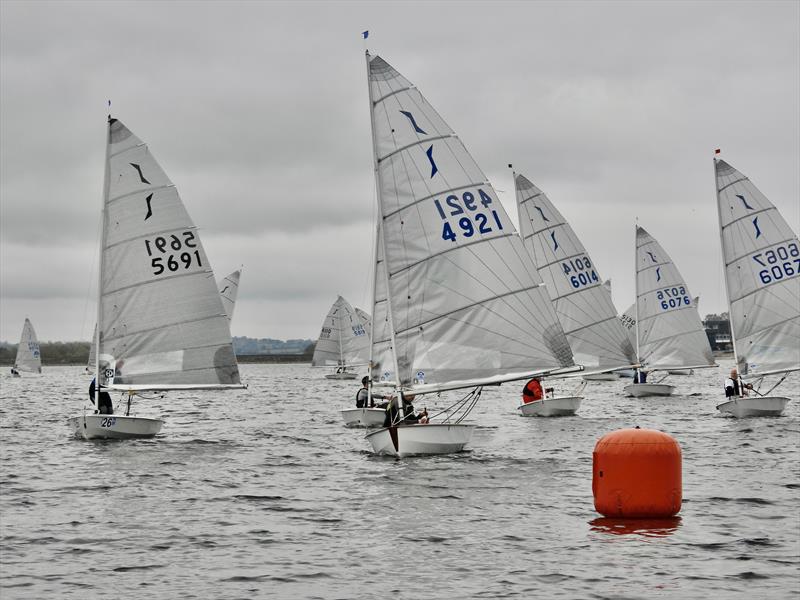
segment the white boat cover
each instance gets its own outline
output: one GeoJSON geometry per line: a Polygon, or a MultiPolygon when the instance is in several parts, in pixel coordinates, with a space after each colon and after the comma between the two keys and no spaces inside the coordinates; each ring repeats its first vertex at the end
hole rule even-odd
{"type": "Polygon", "coordinates": [[[515,180],[517,205],[519,213],[520,233],[526,248],[531,255],[546,286],[573,353],[575,361],[586,367],[611,368],[635,364],[635,351],[619,319],[611,297],[610,287],[603,285],[599,272],[572,228],[543,192],[522,175],[516,175],[515,180]]]}
{"type": "Polygon", "coordinates": [[[219,292],[223,305],[224,309],[229,321],[231,321],[233,316],[237,297],[239,284],[241,273],[241,268],[226,276],[223,280],[218,283],[219,292]]]}
{"type": "Polygon", "coordinates": [[[351,305],[342,296],[338,296],[329,311],[322,326],[312,359],[312,366],[347,366],[368,363],[369,341],[369,334],[359,315],[351,305]]]}
{"type": "Polygon", "coordinates": [[[127,385],[163,386],[178,385],[240,385],[237,363],[232,347],[229,325],[208,258],[205,253],[197,230],[186,210],[176,189],[145,144],[118,120],[109,118],[101,253],[100,300],[98,313],[100,373],[99,384],[123,387],[127,385]]]}
{"type": "Polygon", "coordinates": [[[29,319],[27,317],[24,323],[22,332],[16,355],[15,365],[18,370],[28,372],[41,373],[41,360],[39,343],[34,329],[29,319]]]}
{"type": "Polygon", "coordinates": [[[754,375],[800,369],[800,245],[797,234],[792,230],[773,204],[742,174],[723,160],[715,160],[716,179],[722,250],[734,345],[740,375],[754,375]]]}
{"type": "Polygon", "coordinates": [[[649,368],[682,368],[711,366],[715,364],[711,348],[692,295],[674,263],[656,240],[642,228],[636,225],[636,281],[639,351],[639,361],[649,368]]]}
{"type": "Polygon", "coordinates": [[[395,380],[404,387],[493,377],[513,371],[556,368],[573,364],[571,351],[537,271],[490,183],[453,131],[413,85],[382,58],[367,56],[368,64],[374,151],[382,238],[377,258],[386,276],[377,276],[373,315],[375,347],[372,353],[374,379],[395,380]],[[390,336],[383,336],[379,326],[384,315],[391,320],[390,336]],[[388,362],[387,347],[395,353],[392,362],[388,362]],[[379,288],[383,279],[387,289],[379,288]]]}

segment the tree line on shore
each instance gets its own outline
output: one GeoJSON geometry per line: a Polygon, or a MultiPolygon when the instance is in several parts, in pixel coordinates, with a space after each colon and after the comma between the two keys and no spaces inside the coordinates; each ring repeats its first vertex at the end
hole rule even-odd
{"type": "MultiPolygon", "coordinates": [[[[88,364],[90,342],[40,342],[39,346],[43,365],[83,365],[88,364]]],[[[312,343],[299,352],[284,352],[274,351],[270,353],[260,353],[250,354],[235,347],[235,351],[241,362],[310,362],[316,344],[312,343]]],[[[0,343],[0,365],[8,366],[13,365],[16,358],[17,344],[0,343]]]]}

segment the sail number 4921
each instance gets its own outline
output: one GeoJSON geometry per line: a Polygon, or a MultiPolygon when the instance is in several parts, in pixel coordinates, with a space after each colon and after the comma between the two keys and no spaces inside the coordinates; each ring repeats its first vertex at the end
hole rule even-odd
{"type": "Polygon", "coordinates": [[[491,233],[495,230],[503,230],[503,225],[496,210],[488,210],[492,202],[492,197],[479,187],[476,195],[470,191],[463,192],[460,197],[454,194],[448,195],[444,200],[444,206],[438,198],[433,200],[439,215],[444,222],[442,228],[442,240],[455,242],[459,235],[469,238],[476,234],[484,234],[491,233]],[[457,217],[456,225],[450,224],[449,217],[457,217]],[[486,212],[479,212],[481,206],[486,212]]]}
{"type": "Polygon", "coordinates": [[[184,231],[179,234],[172,234],[168,236],[158,236],[152,239],[145,239],[144,241],[148,256],[151,257],[151,265],[154,275],[160,275],[166,272],[175,272],[182,268],[187,270],[194,265],[198,267],[203,267],[201,260],[194,233],[190,231],[184,231]]]}
{"type": "Polygon", "coordinates": [[[764,285],[786,278],[790,278],[800,273],[800,249],[795,241],[790,243],[776,247],[754,255],[752,257],[754,261],[764,268],[759,271],[759,278],[764,285]]]}

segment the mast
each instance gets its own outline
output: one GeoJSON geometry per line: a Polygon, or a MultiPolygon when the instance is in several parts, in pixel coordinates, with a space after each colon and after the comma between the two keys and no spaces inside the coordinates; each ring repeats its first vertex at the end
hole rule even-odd
{"type": "Polygon", "coordinates": [[[102,294],[102,285],[104,269],[104,249],[106,242],[107,231],[106,222],[106,204],[108,199],[110,182],[110,155],[112,118],[109,113],[107,125],[106,148],[105,158],[103,191],[101,209],[101,232],[99,250],[97,293],[97,310],[95,334],[95,409],[99,411],[99,400],[101,376],[100,369],[100,347],[99,343],[101,330],[102,294]]]}
{"type": "MultiPolygon", "coordinates": [[[[712,162],[714,173],[714,184],[717,203],[721,255],[725,285],[726,299],[729,311],[729,326],[734,356],[735,366],[737,370],[737,378],[741,380],[741,376],[738,372],[739,364],[732,318],[732,314],[729,291],[729,285],[727,269],[727,261],[725,256],[722,219],[719,190],[716,171],[717,159],[713,157],[712,162]]],[[[740,385],[740,396],[743,395],[743,389],[740,385]]]]}
{"type": "Polygon", "coordinates": [[[638,364],[641,364],[639,334],[639,294],[638,271],[638,218],[635,223],[635,251],[634,255],[635,261],[635,266],[634,270],[635,278],[635,321],[636,355],[636,360],[638,364]]]}
{"type": "MultiPolygon", "coordinates": [[[[387,293],[387,314],[389,325],[391,344],[391,352],[398,392],[402,386],[400,379],[399,365],[396,352],[396,338],[393,324],[391,294],[388,278],[386,242],[385,236],[382,232],[383,214],[379,196],[377,202],[377,213],[378,231],[381,231],[381,235],[376,237],[376,273],[377,271],[377,243],[383,243],[384,268],[383,272],[387,293]],[[380,242],[377,241],[380,236],[380,242]]],[[[374,105],[370,74],[370,57],[368,49],[365,54],[367,76],[370,120],[373,151],[373,164],[376,189],[376,196],[380,195],[380,179],[377,155],[377,148],[376,131],[374,119],[374,105]]]]}
{"type": "Polygon", "coordinates": [[[368,383],[367,387],[368,393],[368,399],[367,397],[368,406],[372,406],[372,383],[373,361],[373,349],[375,322],[375,304],[377,275],[377,246],[379,239],[379,225],[376,221],[375,232],[375,239],[372,250],[373,260],[372,264],[373,266],[372,276],[371,295],[370,305],[372,314],[372,323],[369,334],[370,338],[368,361],[368,383]]]}
{"type": "Polygon", "coordinates": [[[342,318],[333,317],[333,321],[332,325],[337,327],[337,332],[339,348],[339,358],[337,367],[342,369],[342,373],[344,370],[344,364],[345,364],[343,352],[342,341],[342,330],[340,326],[337,326],[337,318],[340,323],[342,318]]]}

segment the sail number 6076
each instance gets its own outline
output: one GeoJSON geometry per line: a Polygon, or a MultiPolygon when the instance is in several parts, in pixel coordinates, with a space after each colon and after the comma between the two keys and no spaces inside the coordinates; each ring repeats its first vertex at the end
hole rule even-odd
{"type": "Polygon", "coordinates": [[[477,191],[478,197],[471,191],[464,191],[460,197],[454,194],[449,195],[444,199],[445,207],[439,199],[434,199],[434,204],[443,221],[442,234],[442,240],[455,242],[459,233],[464,237],[469,238],[476,234],[484,234],[491,233],[494,229],[503,230],[503,225],[496,210],[488,210],[492,202],[492,197],[478,187],[477,191]],[[456,222],[456,228],[448,221],[449,217],[457,217],[464,214],[456,222]],[[478,212],[482,206],[489,213],[483,212],[478,212]]]}

